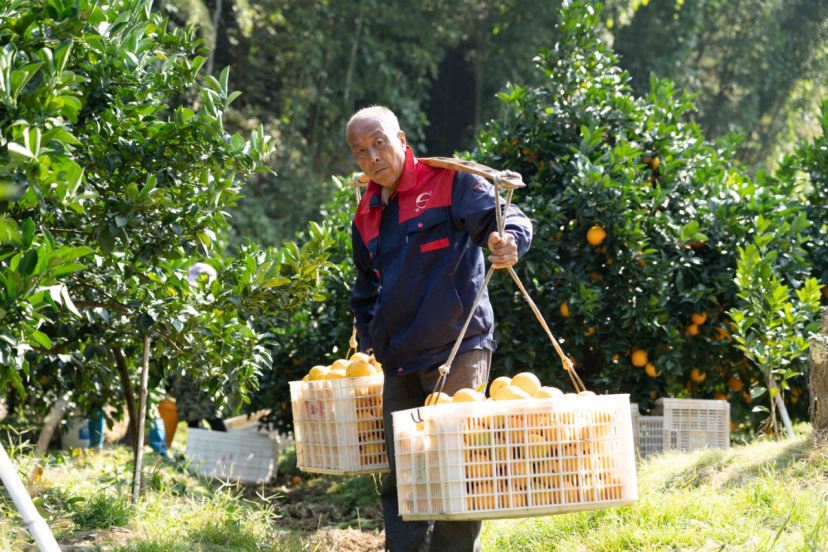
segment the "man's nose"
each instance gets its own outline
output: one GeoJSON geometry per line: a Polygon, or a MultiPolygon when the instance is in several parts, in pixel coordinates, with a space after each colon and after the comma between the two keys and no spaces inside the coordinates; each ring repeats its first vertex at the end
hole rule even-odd
{"type": "Polygon", "coordinates": [[[375,148],[371,147],[369,149],[369,154],[371,161],[371,162],[375,163],[379,161],[380,161],[379,150],[375,148]]]}

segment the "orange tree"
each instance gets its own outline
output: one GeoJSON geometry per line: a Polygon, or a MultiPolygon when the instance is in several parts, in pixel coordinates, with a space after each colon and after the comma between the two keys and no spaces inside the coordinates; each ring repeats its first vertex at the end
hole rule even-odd
{"type": "MultiPolygon", "coordinates": [[[[823,286],[828,283],[828,100],[822,104],[819,119],[822,132],[812,140],[802,140],[792,153],[785,156],[776,172],[776,177],[798,196],[805,204],[805,211],[808,219],[812,224],[802,232],[806,240],[803,245],[808,261],[811,266],[811,276],[819,281],[823,286]]],[[[807,394],[807,387],[799,382],[794,381],[784,395],[789,407],[802,416],[807,416],[808,402],[801,399],[807,394]]],[[[822,287],[822,305],[828,307],[828,287],[822,287]]],[[[818,325],[814,324],[811,329],[816,330],[818,325]]]]}
{"type": "MultiPolygon", "coordinates": [[[[793,196],[791,183],[760,174],[752,181],[732,159],[741,137],[729,135],[716,143],[707,142],[699,128],[683,115],[693,108],[690,97],[676,95],[671,82],[651,77],[649,94],[641,99],[630,94],[629,77],[617,67],[617,56],[597,39],[595,29],[601,4],[574,1],[561,11],[559,44],[538,56],[538,68],[546,74],[545,84],[536,88],[512,87],[501,96],[509,113],[482,132],[473,158],[489,166],[520,171],[529,187],[516,193],[516,201],[534,222],[535,236],[532,248],[516,268],[579,371],[596,391],[627,392],[646,409],[659,394],[732,399],[738,412],[749,413],[750,387],[759,374],[732,343],[730,322],[725,312],[739,302],[734,280],[738,247],[748,242],[750,222],[760,214],[774,224],[803,224],[804,212],[793,196]]],[[[494,372],[513,373],[528,369],[567,388],[569,384],[554,350],[509,278],[494,278],[491,292],[497,320],[496,335],[499,345],[494,372]]],[[[777,269],[783,281],[798,282],[810,268],[793,246],[780,239],[777,269]]]]}

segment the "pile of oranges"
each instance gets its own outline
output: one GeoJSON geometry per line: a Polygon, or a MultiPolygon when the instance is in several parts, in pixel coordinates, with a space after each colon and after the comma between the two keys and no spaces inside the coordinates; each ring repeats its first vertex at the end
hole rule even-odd
{"type": "MultiPolygon", "coordinates": [[[[353,391],[356,411],[360,466],[370,466],[387,463],[383,418],[382,397],[383,386],[379,384],[357,387],[353,391]]],[[[302,381],[325,381],[372,376],[382,372],[382,366],[374,357],[361,353],[355,353],[348,359],[338,359],[329,366],[314,366],[302,381]]],[[[326,396],[331,399],[335,398],[332,389],[326,389],[326,396]]]]}
{"type": "MultiPolygon", "coordinates": [[[[595,396],[592,392],[565,394],[557,388],[542,386],[535,374],[523,373],[512,378],[502,377],[491,382],[488,398],[473,389],[460,389],[453,397],[443,394],[427,397],[426,406],[444,403],[462,403],[492,401],[530,401],[517,410],[495,408],[488,414],[461,417],[462,453],[468,511],[538,507],[620,499],[622,490],[617,455],[610,451],[615,435],[615,416],[610,412],[575,406],[562,412],[554,412],[542,399],[564,399],[595,396]]],[[[421,432],[431,422],[427,421],[416,427],[421,432]]]]}

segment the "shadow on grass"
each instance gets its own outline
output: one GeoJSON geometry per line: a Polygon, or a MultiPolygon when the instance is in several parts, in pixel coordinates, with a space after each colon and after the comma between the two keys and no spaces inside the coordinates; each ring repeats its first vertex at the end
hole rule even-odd
{"type": "Polygon", "coordinates": [[[734,450],[710,450],[703,452],[693,464],[666,479],[662,486],[665,489],[693,489],[709,483],[718,476],[725,475],[719,484],[724,487],[742,486],[751,482],[764,473],[789,472],[796,469],[797,475],[827,464],[824,453],[819,449],[812,448],[808,441],[801,440],[785,445],[757,458],[752,463],[739,459],[739,453],[734,450]]]}

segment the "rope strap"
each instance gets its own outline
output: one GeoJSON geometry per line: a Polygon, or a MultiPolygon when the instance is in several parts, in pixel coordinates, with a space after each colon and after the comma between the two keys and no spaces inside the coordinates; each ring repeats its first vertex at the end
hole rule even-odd
{"type": "MultiPolygon", "coordinates": [[[[474,164],[473,170],[461,165],[447,163],[455,160],[447,160],[440,158],[418,160],[424,162],[438,160],[439,164],[425,163],[430,166],[436,166],[469,172],[492,178],[494,185],[495,203],[498,208],[495,209],[498,234],[503,239],[504,233],[505,221],[512,198],[514,190],[524,185],[520,174],[510,171],[504,171],[496,172],[481,165],[474,164]],[[507,195],[502,215],[500,207],[500,189],[507,189],[507,195]],[[481,175],[481,167],[488,171],[481,175]]],[[[576,392],[586,391],[585,386],[577,374],[571,361],[564,353],[548,326],[538,308],[529,295],[513,268],[509,267],[509,272],[514,280],[550,339],[562,362],[564,368],[569,375],[576,392]]],[[[470,312],[446,362],[439,367],[440,375],[436,383],[432,394],[442,393],[446,380],[460,345],[464,338],[468,327],[484,292],[487,288],[495,269],[491,266],[478,293],[470,312]]]]}

